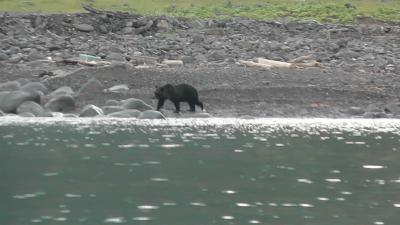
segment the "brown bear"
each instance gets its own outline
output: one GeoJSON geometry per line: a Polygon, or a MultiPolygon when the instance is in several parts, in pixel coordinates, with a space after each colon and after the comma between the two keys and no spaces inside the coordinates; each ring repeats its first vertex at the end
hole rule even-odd
{"type": "Polygon", "coordinates": [[[165,85],[160,87],[156,87],[155,98],[158,99],[157,110],[159,111],[167,99],[174,103],[176,109],[175,112],[178,113],[180,112],[180,102],[186,102],[189,104],[191,112],[195,112],[195,105],[198,105],[203,111],[203,103],[199,101],[197,89],[192,86],[188,84],[182,84],[176,85],[174,86],[170,84],[165,85]]]}

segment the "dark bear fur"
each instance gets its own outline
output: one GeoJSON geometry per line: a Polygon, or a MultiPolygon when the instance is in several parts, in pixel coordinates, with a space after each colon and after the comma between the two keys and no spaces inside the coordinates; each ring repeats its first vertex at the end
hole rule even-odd
{"type": "Polygon", "coordinates": [[[186,102],[189,104],[191,112],[195,112],[195,105],[198,105],[203,111],[203,103],[199,101],[197,89],[192,86],[188,84],[181,84],[174,86],[170,84],[165,85],[157,88],[154,94],[155,94],[155,98],[158,99],[157,110],[160,110],[161,108],[164,104],[165,100],[169,99],[170,101],[174,103],[176,109],[175,112],[179,114],[180,108],[180,102],[186,102]]]}

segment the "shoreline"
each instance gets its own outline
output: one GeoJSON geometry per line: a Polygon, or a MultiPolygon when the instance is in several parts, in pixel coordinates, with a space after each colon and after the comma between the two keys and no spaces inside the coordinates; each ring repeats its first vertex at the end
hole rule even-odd
{"type": "MultiPolygon", "coordinates": [[[[36,15],[32,14],[10,16],[6,18],[0,18],[5,25],[0,33],[0,38],[4,44],[0,52],[4,58],[0,62],[0,82],[4,83],[20,79],[43,83],[51,92],[62,86],[68,86],[73,90],[77,105],[76,113],[89,103],[102,107],[107,100],[118,100],[137,98],[154,107],[153,93],[155,85],[188,83],[196,87],[208,113],[214,117],[279,117],[370,118],[400,118],[400,43],[397,38],[400,33],[400,27],[396,25],[382,24],[335,25],[310,22],[290,22],[283,24],[278,22],[243,19],[219,20],[181,20],[177,18],[139,16],[127,14],[120,18],[114,16],[113,20],[103,21],[104,14],[87,14],[36,15]],[[238,65],[240,60],[250,60],[260,57],[284,62],[309,53],[326,68],[284,69],[260,69],[238,65]],[[47,57],[67,59],[75,59],[80,53],[103,57],[111,65],[94,67],[46,62],[47,57]],[[93,77],[100,83],[96,90],[90,90],[84,95],[77,95],[81,87],[93,77]],[[129,89],[122,93],[104,91],[114,86],[126,84],[129,89]],[[159,66],[164,59],[182,60],[183,65],[159,66]],[[149,68],[138,68],[145,64],[149,68]]],[[[163,112],[168,117],[177,117],[172,112],[172,103],[167,103],[163,112]]],[[[43,105],[50,99],[44,95],[43,105]]],[[[182,102],[183,111],[188,106],[182,102]]]]}

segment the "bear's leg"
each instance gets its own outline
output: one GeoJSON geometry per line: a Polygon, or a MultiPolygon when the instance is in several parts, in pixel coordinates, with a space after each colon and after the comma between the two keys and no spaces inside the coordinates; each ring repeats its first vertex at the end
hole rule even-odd
{"type": "Polygon", "coordinates": [[[163,105],[165,100],[163,99],[159,99],[158,102],[157,107],[157,111],[159,111],[163,105]]]}
{"type": "Polygon", "coordinates": [[[191,102],[188,102],[189,106],[190,106],[190,110],[188,111],[193,112],[195,112],[195,104],[192,100],[191,102]]]}
{"type": "Polygon", "coordinates": [[[203,103],[198,100],[197,101],[196,105],[197,105],[201,108],[202,112],[204,108],[203,106],[203,103]]]}
{"type": "Polygon", "coordinates": [[[178,102],[174,102],[175,108],[176,108],[175,113],[179,113],[180,111],[180,103],[178,102]]]}

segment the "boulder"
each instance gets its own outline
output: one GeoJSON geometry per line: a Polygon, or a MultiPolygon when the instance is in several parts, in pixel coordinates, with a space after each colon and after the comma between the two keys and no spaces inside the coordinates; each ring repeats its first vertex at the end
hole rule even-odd
{"type": "Polygon", "coordinates": [[[74,92],[71,87],[67,86],[62,86],[64,87],[61,87],[55,90],[48,95],[49,98],[54,98],[61,95],[69,95],[73,96],[74,94],[74,92]]]}
{"type": "Polygon", "coordinates": [[[116,100],[112,99],[109,99],[111,100],[107,100],[105,103],[105,106],[119,106],[120,104],[120,102],[116,100]]]}
{"type": "Polygon", "coordinates": [[[133,109],[127,109],[129,110],[125,110],[117,112],[112,113],[107,115],[109,117],[127,118],[135,118],[142,114],[141,113],[139,110],[133,109]]]}
{"type": "Polygon", "coordinates": [[[45,94],[49,93],[48,92],[48,90],[46,86],[40,82],[30,82],[24,85],[20,88],[21,91],[32,92],[39,91],[45,94]]]}
{"type": "Polygon", "coordinates": [[[129,98],[131,99],[128,99],[121,101],[122,105],[125,109],[136,109],[141,111],[152,110],[153,110],[153,107],[147,104],[143,101],[139,99],[133,98],[129,98]]]}
{"type": "Polygon", "coordinates": [[[16,113],[17,108],[23,103],[27,101],[32,101],[37,103],[41,103],[40,102],[41,97],[39,93],[35,92],[16,91],[12,91],[10,92],[0,92],[0,110],[1,110],[6,113],[16,113]]]}
{"type": "Polygon", "coordinates": [[[24,117],[35,117],[35,115],[29,112],[25,112],[25,113],[18,114],[19,116],[24,117]]]}
{"type": "Polygon", "coordinates": [[[51,99],[46,103],[45,108],[49,109],[54,112],[70,112],[74,110],[75,110],[76,106],[75,99],[70,95],[66,94],[64,95],[60,95],[55,97],[51,99]]]}
{"type": "Polygon", "coordinates": [[[0,91],[15,91],[19,89],[20,88],[20,84],[16,81],[8,81],[10,82],[2,83],[0,85],[0,91]]]}
{"type": "Polygon", "coordinates": [[[97,93],[101,93],[102,92],[104,88],[102,83],[98,80],[94,78],[92,78],[89,80],[84,84],[82,86],[79,90],[78,93],[78,95],[86,94],[93,95],[97,93]]]}
{"type": "Polygon", "coordinates": [[[23,103],[16,109],[17,114],[30,113],[37,117],[45,117],[48,115],[46,111],[43,108],[43,107],[35,102],[31,101],[28,101],[23,103]]]}
{"type": "Polygon", "coordinates": [[[121,106],[103,106],[102,108],[103,112],[107,115],[113,113],[125,110],[126,109],[121,106]]]}
{"type": "Polygon", "coordinates": [[[86,105],[82,110],[79,115],[79,117],[89,117],[104,116],[104,113],[102,109],[94,105],[90,104],[91,105],[86,105]]]}
{"type": "Polygon", "coordinates": [[[152,110],[146,110],[148,111],[141,112],[139,116],[137,117],[140,119],[165,119],[164,115],[161,112],[152,110]]]}

